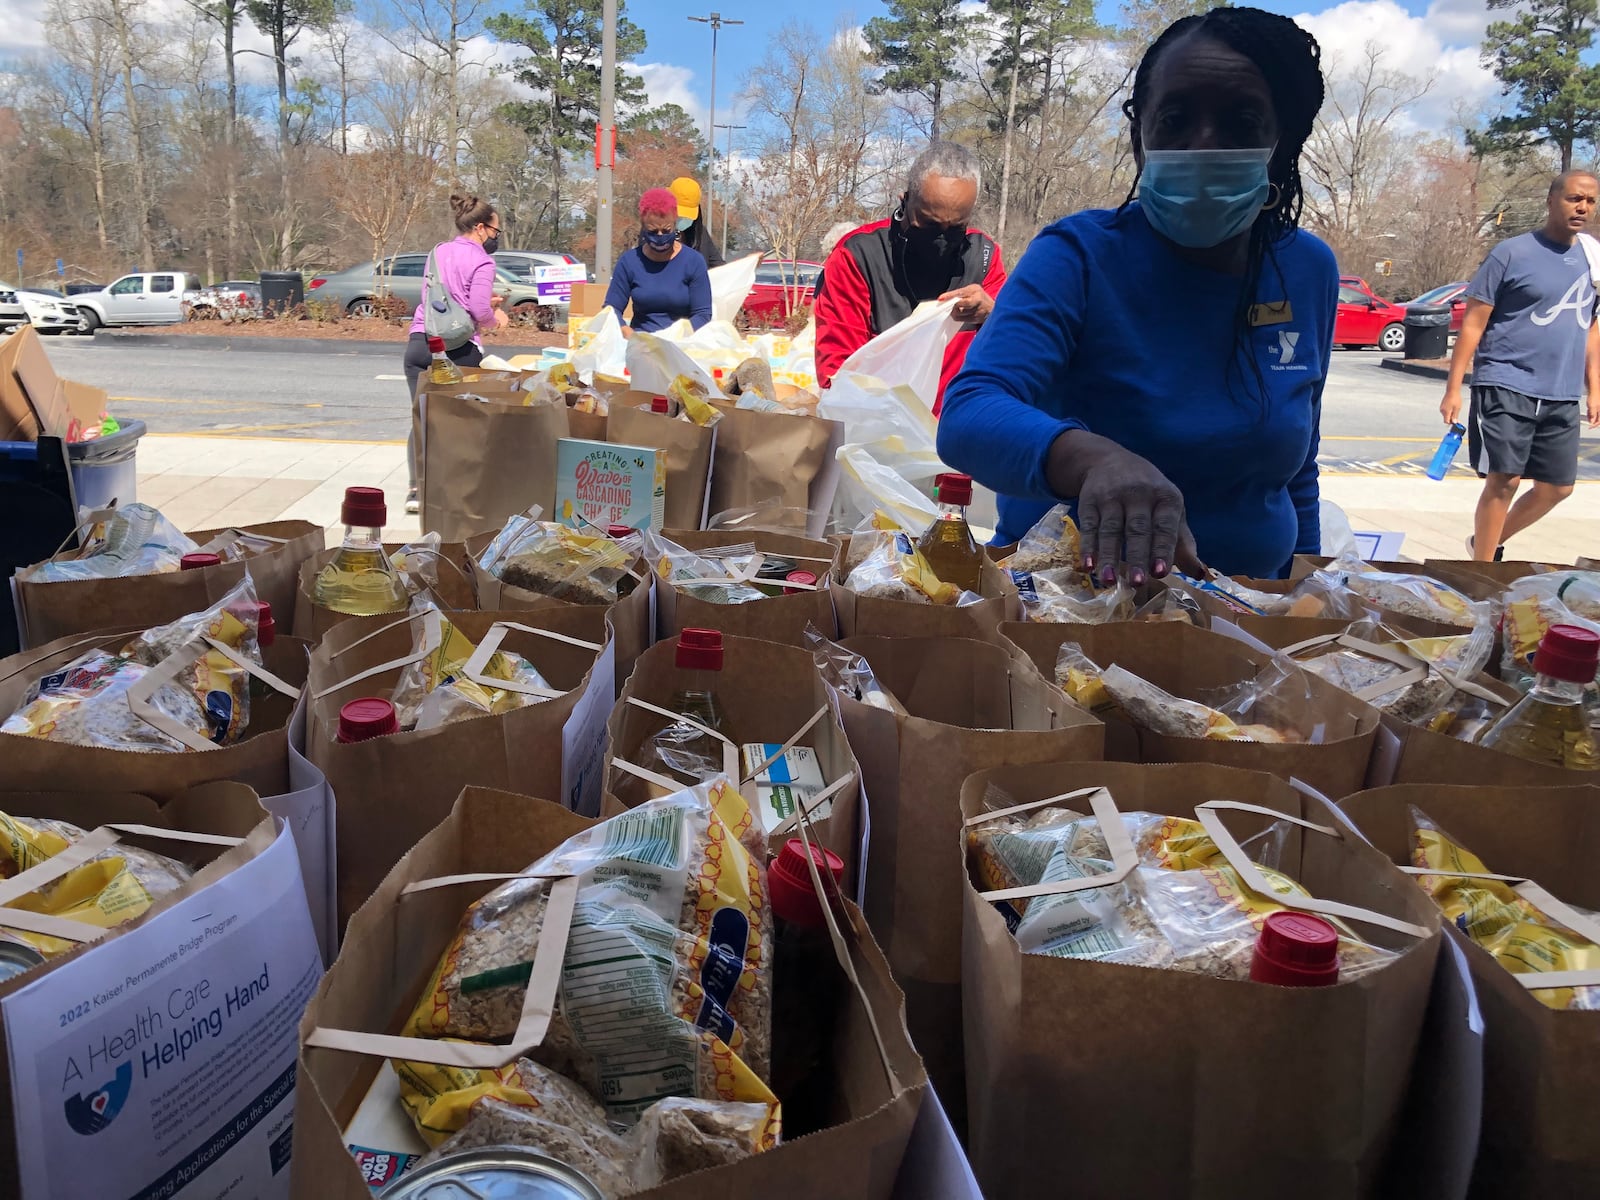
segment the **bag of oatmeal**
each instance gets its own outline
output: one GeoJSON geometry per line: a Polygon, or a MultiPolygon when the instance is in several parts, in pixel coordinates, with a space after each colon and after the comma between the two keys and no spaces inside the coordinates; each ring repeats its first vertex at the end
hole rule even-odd
{"type": "Polygon", "coordinates": [[[1473,600],[1453,587],[1425,575],[1382,572],[1352,554],[1338,560],[1311,576],[1331,592],[1344,588],[1355,593],[1369,603],[1390,612],[1443,624],[1466,627],[1495,622],[1494,604],[1473,600]]]}
{"type": "Polygon", "coordinates": [[[698,552],[690,550],[652,530],[645,530],[642,536],[644,556],[660,580],[687,595],[711,604],[741,604],[761,600],[768,595],[751,582],[751,570],[756,564],[757,549],[754,542],[707,548],[698,552]]]}
{"type": "Polygon", "coordinates": [[[85,534],[81,548],[69,556],[51,559],[18,573],[19,579],[37,583],[123,577],[178,572],[182,557],[197,550],[197,544],[151,506],[136,503],[107,512],[92,522],[85,534]]]}
{"type": "MultiPolygon", "coordinates": [[[[576,835],[528,869],[528,877],[509,881],[470,907],[404,1029],[407,1036],[493,1042],[516,1032],[545,918],[550,883],[539,875],[577,875],[579,886],[554,1013],[548,1032],[529,1057],[571,1079],[604,1104],[610,1122],[631,1127],[651,1104],[666,1095],[771,1105],[776,1102],[766,1084],[770,1062],[772,919],[766,896],[764,838],[742,796],[725,778],[640,805],[576,835]],[[618,994],[629,995],[630,1020],[614,1019],[618,994]]],[[[407,1087],[405,1078],[438,1069],[399,1062],[403,1100],[425,1138],[454,1132],[466,1108],[448,1095],[496,1083],[492,1072],[459,1071],[453,1089],[407,1087]]]]}
{"type": "Polygon", "coordinates": [[[95,649],[31,684],[22,705],[0,725],[0,732],[80,745],[136,751],[179,752],[192,748],[137,714],[132,700],[153,670],[163,669],[176,655],[194,655],[170,680],[159,685],[149,697],[150,707],[212,743],[225,746],[241,740],[249,722],[249,673],[235,658],[212,646],[206,638],[228,647],[234,656],[261,665],[257,626],[259,612],[249,574],[214,607],[139,634],[115,653],[95,649]]]}
{"type": "Polygon", "coordinates": [[[513,516],[479,556],[478,566],[507,584],[569,603],[609,605],[620,599],[619,582],[625,578],[641,547],[638,533],[614,540],[599,530],[580,531],[558,523],[537,520],[538,509],[513,516]]]}

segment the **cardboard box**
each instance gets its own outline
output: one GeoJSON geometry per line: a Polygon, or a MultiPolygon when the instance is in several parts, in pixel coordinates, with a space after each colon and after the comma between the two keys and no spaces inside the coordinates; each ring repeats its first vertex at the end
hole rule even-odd
{"type": "Polygon", "coordinates": [[[35,441],[40,435],[66,437],[74,418],[86,424],[98,423],[107,406],[108,394],[102,389],[58,378],[36,332],[31,325],[22,327],[0,346],[0,441],[35,441]]]}
{"type": "Polygon", "coordinates": [[[554,519],[570,526],[595,532],[617,523],[636,529],[659,529],[663,528],[666,485],[666,452],[653,448],[579,439],[558,439],[554,519]]]}

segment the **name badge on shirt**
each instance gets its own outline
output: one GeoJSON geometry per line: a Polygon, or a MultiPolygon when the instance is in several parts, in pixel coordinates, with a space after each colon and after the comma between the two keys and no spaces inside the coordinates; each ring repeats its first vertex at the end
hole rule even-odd
{"type": "Polygon", "coordinates": [[[1293,319],[1291,303],[1286,300],[1281,302],[1262,303],[1251,306],[1249,315],[1250,323],[1253,327],[1258,327],[1290,323],[1293,319]]]}

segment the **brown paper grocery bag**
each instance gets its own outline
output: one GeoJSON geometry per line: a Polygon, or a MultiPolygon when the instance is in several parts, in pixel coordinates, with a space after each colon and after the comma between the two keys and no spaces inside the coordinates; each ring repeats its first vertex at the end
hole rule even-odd
{"type": "Polygon", "coordinates": [[[422,529],[439,533],[448,542],[458,542],[481,532],[500,528],[508,517],[538,504],[547,512],[554,512],[557,441],[570,435],[567,409],[549,404],[527,408],[518,401],[464,399],[453,395],[429,394],[419,398],[423,439],[419,456],[425,467],[421,477],[422,529]]]}
{"type": "Polygon", "coordinates": [[[1398,760],[1392,780],[1374,778],[1372,783],[1463,785],[1479,785],[1493,787],[1555,787],[1583,785],[1594,781],[1594,773],[1535,762],[1483,746],[1458,740],[1422,727],[1404,724],[1386,716],[1383,727],[1399,741],[1398,760]]]}
{"type": "MultiPolygon", "coordinates": [[[[638,581],[629,593],[605,608],[615,646],[616,660],[616,686],[619,691],[625,683],[639,654],[651,645],[655,637],[654,597],[651,573],[640,560],[631,567],[638,581]]],[[[568,602],[505,583],[479,565],[483,552],[498,534],[495,530],[469,539],[465,544],[467,569],[476,597],[476,607],[484,611],[508,612],[579,607],[568,602]]]]}
{"type": "MultiPolygon", "coordinates": [[[[301,563],[324,547],[324,529],[307,521],[285,521],[238,527],[238,531],[273,540],[273,548],[240,560],[192,570],[118,578],[39,583],[17,578],[15,586],[19,620],[24,646],[40,646],[70,635],[134,625],[150,628],[210,607],[234,588],[248,569],[254,582],[257,599],[271,602],[275,618],[287,630],[294,613],[295,583],[301,563]]],[[[213,529],[187,535],[202,546],[231,530],[213,529]]]]}
{"type": "MultiPolygon", "coordinates": [[[[424,836],[392,870],[352,920],[338,961],[330,969],[301,1021],[300,1095],[296,1111],[291,1193],[298,1200],[369,1200],[371,1193],[343,1135],[383,1064],[380,1059],[320,1045],[329,1029],[381,1032],[397,1031],[455,931],[466,906],[499,884],[491,879],[404,894],[415,883],[448,876],[517,873],[590,824],[553,804],[480,788],[467,788],[439,826],[424,836]]],[[[837,1084],[833,1125],[748,1159],[699,1172],[638,1194],[656,1200],[811,1200],[824,1193],[834,1200],[889,1200],[926,1090],[926,1075],[905,1031],[900,999],[882,955],[857,910],[846,902],[838,925],[846,955],[861,990],[846,988],[831,1027],[836,1034],[828,1062],[817,1065],[837,1084]]]]}
{"type": "Polygon", "coordinates": [[[689,421],[650,412],[650,393],[629,392],[611,398],[604,439],[613,443],[661,449],[667,456],[664,527],[676,529],[701,529],[706,523],[714,444],[718,426],[702,427],[689,421]]]}
{"type": "MultiPolygon", "coordinates": [[[[262,796],[277,796],[289,791],[288,728],[295,700],[271,690],[251,701],[250,718],[243,740],[232,745],[191,752],[140,752],[74,745],[17,735],[0,734],[0,787],[18,790],[91,790],[136,791],[162,801],[187,788],[226,779],[243,783],[262,796]]],[[[100,649],[115,652],[143,631],[142,627],[70,637],[0,660],[0,712],[9,715],[22,706],[30,688],[44,675],[61,670],[89,651],[100,649]]],[[[280,636],[262,655],[267,670],[288,685],[298,689],[307,679],[309,645],[301,640],[280,636]]]]}
{"type": "MultiPolygon", "coordinates": [[[[10,815],[61,820],[99,836],[115,825],[116,843],[144,848],[189,864],[196,872],[186,883],[156,898],[147,911],[125,924],[103,931],[80,927],[91,940],[28,971],[0,980],[0,998],[10,995],[151,920],[266,849],[276,837],[275,825],[252,790],[238,783],[216,782],[169,792],[161,803],[148,795],[112,788],[87,788],[83,790],[0,791],[0,811],[10,815]],[[159,830],[199,835],[199,840],[156,836],[159,830]]],[[[7,1047],[20,1036],[35,1037],[38,1030],[12,1031],[9,1039],[0,1031],[0,1150],[0,1194],[19,1197],[13,1067],[7,1047]]],[[[124,1002],[119,985],[93,1001],[97,1012],[124,1002]]],[[[144,1005],[129,1005],[129,1025],[144,1014],[144,1005]]]]}
{"type": "Polygon", "coordinates": [[[841,564],[833,575],[832,590],[841,636],[900,636],[973,638],[991,641],[1001,622],[1020,621],[1023,615],[1020,597],[1008,573],[986,560],[981,568],[980,603],[958,606],[946,606],[861,595],[844,585],[850,571],[862,556],[858,547],[852,554],[852,538],[842,540],[841,564]]]}
{"type": "MultiPolygon", "coordinates": [[[[1103,715],[1107,725],[1106,757],[1135,762],[1207,762],[1269,772],[1284,779],[1299,778],[1330,797],[1340,797],[1363,788],[1380,717],[1371,707],[1314,675],[1297,670],[1305,691],[1256,715],[1256,721],[1321,731],[1319,743],[1268,744],[1167,736],[1136,726],[1114,711],[1103,715]]],[[[1177,697],[1207,702],[1207,692],[1252,680],[1271,668],[1271,659],[1234,639],[1179,622],[1126,622],[1095,626],[1066,626],[1024,623],[1002,625],[1000,634],[1053,680],[1060,646],[1073,641],[1101,668],[1116,664],[1177,697]]]]}
{"type": "MultiPolygon", "coordinates": [[[[1468,960],[1483,1016],[1484,1040],[1483,1121],[1471,1196],[1485,1200],[1589,1195],[1600,1177],[1600,1097],[1594,1082],[1600,1075],[1600,1012],[1549,1009],[1507,970],[1453,926],[1445,926],[1468,960]]],[[[1408,811],[1413,804],[1483,862],[1490,872],[1531,879],[1563,902],[1591,912],[1600,907],[1600,881],[1592,867],[1600,848],[1600,787],[1533,787],[1503,784],[1471,787],[1401,786],[1380,789],[1345,798],[1339,805],[1379,850],[1404,867],[1412,863],[1408,811]]]]}
{"type": "MultiPolygon", "coordinates": [[[[855,896],[861,851],[860,770],[829,694],[808,650],[725,634],[723,670],[715,673],[715,695],[727,722],[721,732],[735,748],[757,741],[783,747],[792,742],[815,750],[825,784],[840,786],[827,801],[827,812],[813,815],[814,834],[823,845],[840,855],[846,865],[845,894],[855,896]]],[[[641,656],[610,717],[608,732],[611,758],[638,763],[646,739],[670,723],[657,709],[674,710],[674,696],[695,684],[696,674],[676,668],[676,638],[659,642],[641,656]],[[654,708],[644,708],[633,702],[642,700],[654,708]]],[[[607,775],[607,791],[625,807],[633,807],[665,791],[613,764],[607,775]]],[[[797,833],[790,815],[767,829],[774,855],[797,833]]],[[[740,761],[738,782],[745,783],[750,773],[740,761]]],[[[753,785],[742,789],[754,805],[753,785]]],[[[676,788],[693,781],[674,780],[676,788]]]]}
{"type": "Polygon", "coordinates": [[[866,657],[881,684],[907,709],[903,716],[844,697],[840,701],[845,728],[861,768],[871,827],[864,908],[907,996],[908,1026],[957,1131],[964,1127],[964,1089],[961,1045],[960,932],[961,875],[954,848],[960,828],[960,784],[972,772],[1005,763],[1097,758],[1102,751],[1104,729],[1037,673],[996,645],[960,638],[860,637],[843,644],[866,657]]]}
{"type": "Polygon", "coordinates": [[[710,489],[709,514],[714,515],[731,510],[772,505],[789,510],[810,510],[807,520],[792,512],[795,530],[816,538],[824,532],[838,482],[838,469],[834,455],[844,439],[841,423],[810,416],[745,410],[723,401],[714,402],[724,418],[717,423],[710,489]]]}
{"type": "MultiPolygon", "coordinates": [[[[316,644],[335,626],[349,622],[359,622],[371,630],[391,619],[392,615],[364,617],[336,612],[318,604],[315,599],[315,583],[319,572],[339,554],[338,546],[318,552],[300,565],[292,610],[294,635],[316,644]]],[[[467,567],[467,552],[462,543],[443,542],[433,557],[438,584],[432,591],[433,597],[442,608],[457,610],[483,607],[478,604],[472,579],[467,567]]],[[[385,553],[392,555],[403,547],[400,543],[389,543],[384,546],[385,553]]]]}
{"type": "MultiPolygon", "coordinates": [[[[1054,1195],[1062,1156],[1071,1160],[1073,1196],[1273,1196],[1286,1189],[1304,1197],[1386,1196],[1386,1160],[1406,1148],[1396,1143],[1416,1061],[1440,939],[1438,915],[1408,890],[1405,878],[1316,799],[1271,776],[1204,764],[1153,766],[1105,763],[1062,764],[999,768],[971,776],[962,789],[963,818],[1085,789],[1107,788],[1121,813],[1150,812],[1195,819],[1197,805],[1211,801],[1257,806],[1318,827],[1288,826],[1277,865],[1315,898],[1369,910],[1397,928],[1358,923],[1360,936],[1399,953],[1385,968],[1330,987],[1289,989],[1186,972],[1022,952],[994,904],[980,898],[963,864],[964,968],[971,1157],[987,1196],[1054,1195]]],[[[1273,825],[1274,817],[1227,806],[1213,815],[1240,842],[1273,825]]],[[[965,839],[957,838],[950,857],[965,856],[965,839]]]]}
{"type": "Polygon", "coordinates": [[[466,637],[481,646],[492,627],[509,623],[548,632],[553,638],[518,628],[506,630],[501,648],[525,656],[560,695],[510,711],[351,744],[337,743],[338,714],[345,702],[364,697],[390,698],[408,660],[415,659],[422,619],[400,619],[373,632],[351,624],[335,627],[313,653],[308,681],[308,758],[325,773],[336,797],[339,917],[341,927],[408,848],[446,814],[464,783],[515,788],[570,799],[573,791],[593,792],[597,811],[604,746],[604,724],[614,701],[614,671],[596,672],[597,661],[610,661],[606,619],[602,609],[572,608],[516,613],[453,612],[446,615],[466,637]]]}
{"type": "MultiPolygon", "coordinates": [[[[717,604],[691,594],[657,577],[659,637],[673,637],[684,628],[713,628],[728,634],[799,645],[807,624],[813,625],[827,637],[834,637],[837,631],[832,593],[827,582],[837,560],[838,549],[835,543],[765,530],[728,529],[702,532],[669,529],[663,536],[689,550],[696,551],[751,543],[763,556],[793,559],[797,568],[811,572],[820,581],[816,588],[795,587],[788,593],[742,604],[717,604]]],[[[763,582],[757,586],[780,586],[763,582]]]]}

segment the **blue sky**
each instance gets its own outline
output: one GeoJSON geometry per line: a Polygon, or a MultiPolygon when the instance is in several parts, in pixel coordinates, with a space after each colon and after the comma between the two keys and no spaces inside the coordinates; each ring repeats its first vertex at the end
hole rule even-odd
{"type": "MultiPolygon", "coordinates": [[[[1324,60],[1337,73],[1339,63],[1357,57],[1368,42],[1385,49],[1385,66],[1419,76],[1433,75],[1434,89],[1408,113],[1416,128],[1446,132],[1463,111],[1477,112],[1496,100],[1497,86],[1479,61],[1478,48],[1487,19],[1484,0],[1259,0],[1263,7],[1295,17],[1312,30],[1324,45],[1324,60]]],[[[746,73],[762,59],[766,46],[786,21],[802,19],[824,30],[863,22],[886,11],[880,0],[815,0],[799,6],[762,0],[725,0],[718,4],[664,0],[630,0],[628,15],[645,30],[649,46],[639,62],[653,101],[681,103],[703,126],[709,97],[711,32],[708,26],[687,19],[715,11],[746,24],[725,27],[721,35],[718,78],[718,120],[727,120],[746,73]]],[[[0,0],[0,59],[42,50],[43,4],[36,0],[0,0]]],[[[151,11],[182,10],[182,0],[146,0],[151,11]]],[[[1116,22],[1118,2],[1100,4],[1101,19],[1116,22]]]]}

